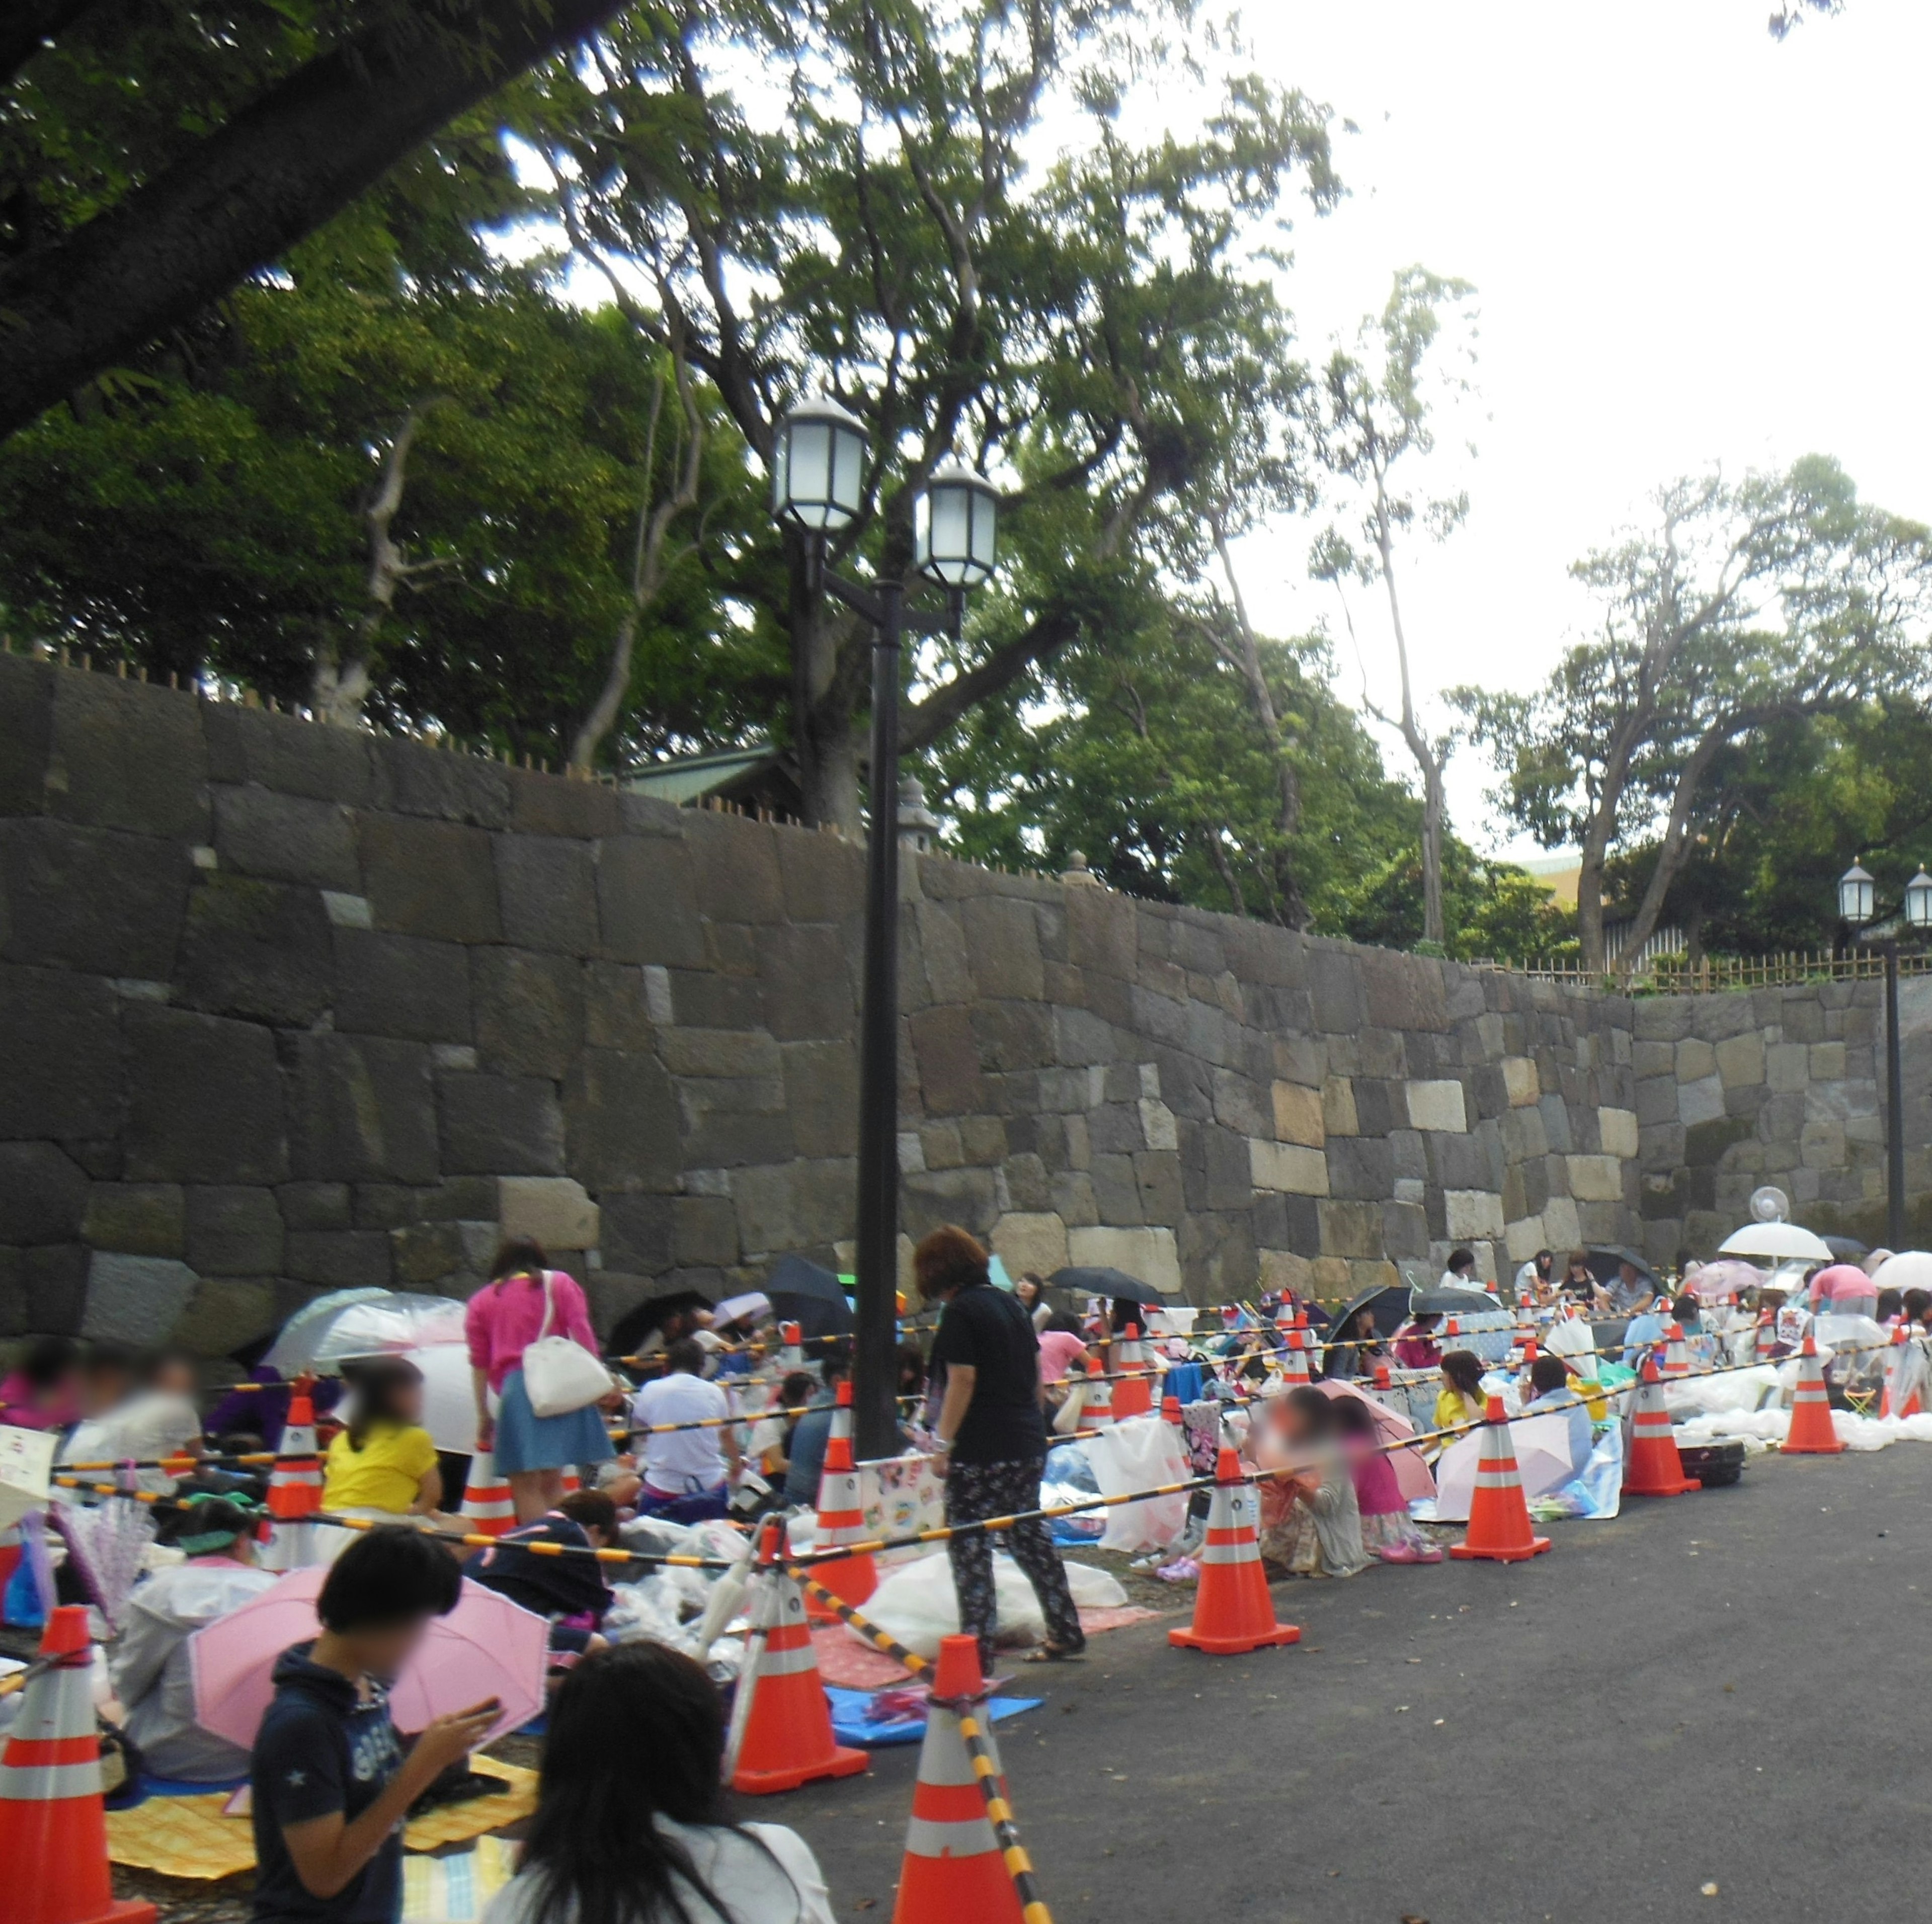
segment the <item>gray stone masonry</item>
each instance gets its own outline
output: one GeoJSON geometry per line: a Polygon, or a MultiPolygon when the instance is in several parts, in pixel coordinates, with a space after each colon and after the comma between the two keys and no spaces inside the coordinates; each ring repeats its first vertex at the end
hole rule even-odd
{"type": "MultiPolygon", "coordinates": [[[[848,1266],[852,1256],[862,852],[830,835],[686,810],[451,753],[8,655],[0,671],[0,1333],[106,1332],[226,1352],[326,1290],[371,1284],[466,1294],[503,1231],[534,1233],[586,1283],[603,1322],[658,1290],[745,1288],[790,1249],[848,1266]]],[[[1108,1263],[1213,1302],[1286,1284],[1334,1299],[1396,1273],[1430,1275],[1459,1242],[1495,1277],[1540,1247],[1643,1237],[1658,1254],[1721,1235],[1756,1182],[1784,1182],[1800,1203],[1864,1221],[1882,1161],[1874,1077],[1875,1000],[1864,987],[1634,1003],[1042,879],[909,857],[903,887],[900,1150],[904,1241],[947,1221],[984,1236],[1014,1270],[1108,1263]]],[[[1916,1143],[1927,1140],[1932,1002],[1910,984],[1916,1143]]]]}

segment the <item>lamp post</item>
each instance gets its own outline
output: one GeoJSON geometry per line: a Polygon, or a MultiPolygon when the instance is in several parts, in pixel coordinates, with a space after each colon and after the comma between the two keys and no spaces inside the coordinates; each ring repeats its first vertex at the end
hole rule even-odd
{"type": "MultiPolygon", "coordinates": [[[[1859,933],[1858,939],[1877,947],[1884,956],[1887,1094],[1887,1241],[1895,1251],[1905,1242],[1905,1175],[1902,1047],[1899,1020],[1899,941],[1895,935],[1875,936],[1864,933],[1877,919],[1874,878],[1856,860],[1838,883],[1840,919],[1859,933]]],[[[1902,908],[1905,923],[1916,933],[1932,928],[1932,877],[1922,866],[1903,891],[1902,908]]]]}
{"type": "MultiPolygon", "coordinates": [[[[857,1327],[854,1374],[854,1440],[860,1458],[895,1454],[898,1193],[898,710],[905,583],[883,577],[869,586],[843,577],[826,565],[826,548],[860,513],[866,450],[864,424],[836,402],[821,397],[796,406],[780,424],[773,460],[773,515],[805,544],[808,592],[832,594],[872,626],[874,638],[857,1188],[857,1327]]],[[[994,569],[998,493],[984,478],[954,463],[936,469],[914,504],[914,563],[920,574],[946,589],[950,620],[956,634],[965,592],[989,580],[994,569]]]]}

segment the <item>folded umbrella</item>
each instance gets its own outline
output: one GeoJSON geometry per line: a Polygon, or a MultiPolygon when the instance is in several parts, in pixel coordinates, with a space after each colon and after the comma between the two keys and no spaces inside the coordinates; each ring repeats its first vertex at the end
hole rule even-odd
{"type": "MultiPolygon", "coordinates": [[[[390,1689],[390,1713],[399,1731],[418,1732],[436,1719],[494,1696],[503,1707],[485,1742],[530,1722],[544,1707],[549,1626],[546,1620],[465,1578],[458,1604],[448,1616],[432,1620],[424,1644],[390,1689]]],[[[203,1728],[245,1749],[250,1749],[274,1694],[272,1671],[282,1653],[320,1634],[314,1606],[330,1566],[311,1566],[291,1572],[252,1602],[196,1631],[188,1639],[196,1719],[203,1728]]]]}

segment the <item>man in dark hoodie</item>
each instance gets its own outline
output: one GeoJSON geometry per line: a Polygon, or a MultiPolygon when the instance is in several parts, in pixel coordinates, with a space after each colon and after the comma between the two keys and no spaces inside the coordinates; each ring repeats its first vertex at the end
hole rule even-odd
{"type": "Polygon", "coordinates": [[[253,1822],[258,1863],[253,1915],[262,1924],[394,1924],[401,1913],[401,1822],[410,1806],[446,1768],[465,1756],[486,1735],[500,1709],[494,1699],[434,1721],[405,1753],[388,1714],[386,1686],[408,1662],[434,1618],[453,1609],[460,1593],[460,1573],[442,1546],[411,1528],[376,1529],[352,1543],[332,1567],[316,1601],[320,1635],[284,1653],[274,1670],[275,1694],[257,1736],[251,1761],[253,1822]]]}

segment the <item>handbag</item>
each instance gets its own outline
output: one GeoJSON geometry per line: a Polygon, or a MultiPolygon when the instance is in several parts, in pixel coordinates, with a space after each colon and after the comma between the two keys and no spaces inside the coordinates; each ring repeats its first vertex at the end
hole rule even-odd
{"type": "Polygon", "coordinates": [[[538,1336],[524,1351],[521,1364],[525,1391],[533,1413],[540,1419],[568,1414],[596,1403],[610,1393],[612,1386],[609,1371],[596,1356],[568,1336],[549,1335],[554,1311],[552,1272],[542,1273],[546,1308],[538,1336]]]}

